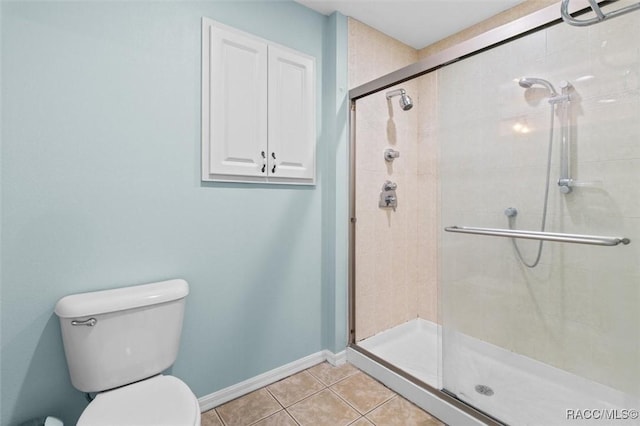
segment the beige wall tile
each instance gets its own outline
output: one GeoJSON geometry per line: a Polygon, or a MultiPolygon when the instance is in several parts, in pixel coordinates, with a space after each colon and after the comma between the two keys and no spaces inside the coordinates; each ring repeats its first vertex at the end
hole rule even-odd
{"type": "MultiPolygon", "coordinates": [[[[434,191],[422,192],[417,177],[423,173],[418,165],[429,160],[430,174],[435,177],[435,155],[422,148],[434,146],[433,142],[421,140],[431,134],[424,131],[419,123],[425,111],[435,120],[435,77],[429,76],[423,80],[407,82],[389,89],[404,88],[414,101],[413,110],[401,111],[396,98],[386,99],[386,91],[371,95],[358,101],[356,127],[356,241],[356,339],[360,340],[417,317],[422,312],[429,312],[429,319],[436,318],[434,307],[436,302],[425,298],[435,296],[435,290],[424,287],[436,285],[436,267],[419,272],[420,256],[419,246],[423,237],[419,232],[420,205],[436,210],[435,200],[424,201],[422,197],[434,191]],[[377,205],[382,185],[387,179],[397,183],[398,209],[394,211],[380,209],[377,205]],[[383,161],[383,153],[388,147],[400,151],[400,157],[391,163],[383,161]],[[423,279],[429,273],[434,275],[429,279],[423,279]],[[423,301],[427,308],[421,308],[423,301]]],[[[351,88],[414,62],[417,58],[416,51],[354,20],[349,20],[351,88]]]]}
{"type": "Polygon", "coordinates": [[[353,88],[401,68],[417,61],[417,51],[410,47],[350,17],[348,22],[349,40],[348,52],[349,58],[349,89],[353,88]]]}
{"type": "MultiPolygon", "coordinates": [[[[438,91],[448,95],[439,97],[438,116],[443,127],[438,130],[441,202],[443,222],[505,228],[506,222],[501,210],[508,206],[518,207],[517,226],[521,229],[537,229],[540,225],[549,134],[549,109],[546,91],[524,91],[513,80],[523,74],[547,78],[555,84],[566,78],[574,85],[573,110],[572,175],[579,180],[600,182],[594,187],[578,187],[566,197],[551,187],[547,231],[600,235],[637,234],[640,209],[637,175],[640,166],[637,144],[629,143],[640,135],[638,86],[628,78],[640,64],[637,37],[629,50],[615,45],[602,56],[597,51],[612,41],[619,25],[634,33],[640,26],[640,17],[628,15],[622,23],[606,22],[588,30],[557,25],[480,55],[438,70],[438,91]],[[514,133],[513,123],[525,120],[532,131],[525,135],[514,133]],[[492,76],[478,70],[490,69],[490,62],[499,64],[505,70],[492,76]],[[459,83],[471,77],[471,85],[481,82],[498,96],[488,96],[485,89],[459,83]],[[528,48],[534,52],[531,58],[513,53],[528,48]],[[460,113],[467,117],[462,124],[455,122],[460,113]]],[[[629,283],[638,283],[638,251],[565,244],[544,244],[540,266],[531,270],[520,265],[510,242],[441,234],[441,263],[442,315],[445,326],[452,326],[469,335],[629,393],[640,396],[640,367],[628,360],[639,357],[640,324],[637,307],[640,295],[636,284],[632,294],[625,291],[629,283]]],[[[518,243],[526,259],[533,260],[539,244],[522,241],[518,243]]],[[[556,144],[551,169],[552,181],[558,178],[559,152],[556,144]]]]}

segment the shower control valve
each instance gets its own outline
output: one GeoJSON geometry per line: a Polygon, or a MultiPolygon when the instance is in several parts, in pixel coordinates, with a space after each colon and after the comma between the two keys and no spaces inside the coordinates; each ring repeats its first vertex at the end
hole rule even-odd
{"type": "Polygon", "coordinates": [[[385,161],[390,162],[391,162],[396,158],[400,157],[400,152],[389,148],[384,151],[384,157],[385,161]]]}
{"type": "Polygon", "coordinates": [[[389,181],[386,181],[383,186],[383,191],[395,191],[397,188],[397,184],[393,182],[389,181]]]}
{"type": "Polygon", "coordinates": [[[386,181],[383,186],[380,195],[379,204],[378,204],[380,208],[391,208],[395,211],[397,204],[397,199],[396,192],[397,184],[390,181],[386,181]]]}

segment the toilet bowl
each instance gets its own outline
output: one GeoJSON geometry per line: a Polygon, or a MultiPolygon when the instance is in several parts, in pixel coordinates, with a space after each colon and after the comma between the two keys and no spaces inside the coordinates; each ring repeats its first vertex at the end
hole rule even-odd
{"type": "Polygon", "coordinates": [[[63,341],[70,377],[74,387],[83,392],[98,393],[82,413],[77,426],[200,426],[201,416],[197,399],[186,383],[176,377],[160,374],[173,364],[177,357],[186,297],[188,293],[188,284],[183,280],[178,279],[130,287],[66,296],[57,303],[55,311],[60,320],[63,341]]]}
{"type": "Polygon", "coordinates": [[[175,377],[159,375],[115,390],[99,393],[96,397],[83,412],[76,426],[111,426],[116,425],[147,426],[200,426],[200,410],[197,400],[187,385],[175,377]]]}

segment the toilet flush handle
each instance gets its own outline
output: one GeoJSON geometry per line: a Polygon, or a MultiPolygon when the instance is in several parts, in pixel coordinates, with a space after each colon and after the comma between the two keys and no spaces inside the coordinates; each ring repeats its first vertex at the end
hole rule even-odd
{"type": "Polygon", "coordinates": [[[73,320],[71,321],[71,325],[76,326],[89,326],[91,327],[96,325],[97,323],[97,319],[95,318],[90,318],[88,319],[83,321],[73,320]]]}

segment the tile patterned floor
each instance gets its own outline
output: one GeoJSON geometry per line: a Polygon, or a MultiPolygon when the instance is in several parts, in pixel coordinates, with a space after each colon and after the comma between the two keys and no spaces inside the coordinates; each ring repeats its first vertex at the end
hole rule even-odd
{"type": "Polygon", "coordinates": [[[202,414],[202,426],[358,426],[444,426],[444,424],[375,380],[349,364],[334,367],[327,363],[322,363],[308,369],[215,408],[202,414]]]}

